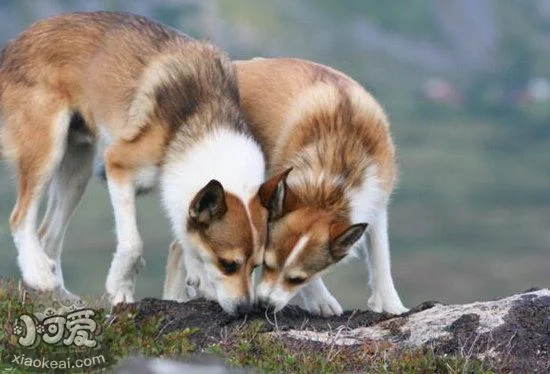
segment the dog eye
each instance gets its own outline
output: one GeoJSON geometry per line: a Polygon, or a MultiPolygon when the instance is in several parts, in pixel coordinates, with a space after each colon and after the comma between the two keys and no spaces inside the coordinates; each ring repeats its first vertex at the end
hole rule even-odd
{"type": "Polygon", "coordinates": [[[222,259],[220,259],[219,262],[225,274],[229,275],[233,274],[237,272],[240,266],[240,264],[234,261],[230,261],[222,259]]]}
{"type": "Polygon", "coordinates": [[[294,285],[298,285],[303,283],[304,281],[305,283],[306,278],[302,277],[288,277],[287,280],[287,282],[294,285]]]}

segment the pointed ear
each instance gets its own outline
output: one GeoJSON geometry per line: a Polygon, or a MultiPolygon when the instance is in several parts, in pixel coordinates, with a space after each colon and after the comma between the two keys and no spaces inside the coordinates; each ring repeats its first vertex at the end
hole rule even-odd
{"type": "Polygon", "coordinates": [[[189,215],[192,220],[203,225],[210,225],[214,220],[222,218],[227,210],[227,206],[225,200],[225,193],[222,184],[216,180],[212,180],[197,193],[190,204],[189,215]]]}
{"type": "Polygon", "coordinates": [[[348,251],[352,246],[363,234],[368,226],[367,223],[360,223],[349,226],[344,223],[335,223],[331,225],[330,232],[330,237],[329,248],[333,257],[338,261],[347,255],[348,251]]]}
{"type": "Polygon", "coordinates": [[[283,172],[269,179],[261,185],[258,193],[261,203],[269,212],[269,218],[271,221],[280,218],[290,211],[293,210],[296,204],[296,197],[289,187],[286,182],[289,173],[291,172],[292,168],[289,168],[283,172]]]}

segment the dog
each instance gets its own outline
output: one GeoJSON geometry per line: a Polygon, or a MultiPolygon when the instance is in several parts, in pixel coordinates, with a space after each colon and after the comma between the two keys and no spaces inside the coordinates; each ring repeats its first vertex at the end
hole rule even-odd
{"type": "Polygon", "coordinates": [[[93,172],[94,153],[99,142],[105,143],[104,162],[116,228],[117,245],[106,282],[106,291],[112,303],[133,302],[137,272],[143,265],[143,247],[136,221],[135,191],[160,185],[161,198],[175,237],[183,246],[187,265],[200,264],[201,276],[213,285],[216,299],[226,312],[233,313],[249,306],[254,299],[251,270],[262,263],[268,214],[259,194],[265,175],[265,160],[260,146],[253,136],[241,111],[234,67],[225,53],[210,43],[195,40],[175,30],[140,16],[125,13],[92,12],[60,15],[34,23],[5,46],[0,55],[0,116],[3,120],[0,137],[2,153],[15,166],[18,187],[17,202],[10,218],[10,225],[24,282],[34,289],[66,291],[61,269],[61,248],[65,230],[93,172]],[[39,231],[36,224],[41,195],[49,185],[47,209],[39,231]]]}
{"type": "MultiPolygon", "coordinates": [[[[256,59],[236,62],[237,73],[242,106],[254,134],[259,140],[266,157],[269,175],[283,176],[264,187],[273,191],[264,204],[270,208],[268,242],[265,252],[261,279],[256,291],[259,302],[280,311],[299,291],[308,310],[314,314],[326,316],[342,314],[342,308],[323,283],[321,276],[335,265],[363,251],[366,255],[372,292],[367,304],[373,311],[399,314],[407,311],[395,288],[390,269],[387,210],[388,202],[396,180],[395,153],[388,120],[382,107],[363,87],[346,75],[329,67],[303,60],[286,58],[256,59]]],[[[178,278],[178,272],[183,271],[184,265],[176,266],[182,249],[175,242],[170,249],[167,267],[167,281],[178,278]]],[[[198,290],[204,294],[212,294],[212,284],[202,284],[198,290]]]]}

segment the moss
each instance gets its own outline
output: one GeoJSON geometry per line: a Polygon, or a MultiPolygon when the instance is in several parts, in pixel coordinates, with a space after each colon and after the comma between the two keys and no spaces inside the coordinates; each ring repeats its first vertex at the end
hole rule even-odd
{"type": "Polygon", "coordinates": [[[279,336],[275,333],[269,334],[262,333],[264,327],[262,322],[255,321],[249,325],[239,328],[234,334],[218,344],[211,345],[207,348],[207,352],[222,357],[232,365],[242,367],[254,367],[265,373],[333,373],[353,371],[383,373],[491,373],[484,368],[480,361],[462,359],[455,357],[438,357],[429,349],[419,349],[407,351],[394,351],[391,344],[366,342],[362,347],[327,346],[315,343],[298,341],[279,336]]]}
{"type": "Polygon", "coordinates": [[[290,346],[273,334],[263,334],[264,323],[260,321],[253,321],[249,326],[244,326],[235,331],[232,336],[220,343],[208,347],[207,352],[223,356],[229,363],[235,366],[255,367],[262,372],[270,373],[281,372],[324,373],[345,370],[347,366],[340,360],[331,360],[324,352],[316,353],[309,351],[302,351],[292,350],[290,346]]]}
{"type": "Polygon", "coordinates": [[[161,322],[160,315],[137,322],[136,318],[135,305],[121,311],[113,313],[113,316],[106,318],[104,333],[101,338],[111,354],[118,359],[131,355],[178,358],[184,357],[194,351],[194,345],[188,340],[189,336],[198,331],[198,329],[188,328],[166,334],[159,333],[159,329],[161,322]]]}
{"type": "MultiPolygon", "coordinates": [[[[108,365],[114,365],[118,361],[131,355],[178,358],[184,358],[195,349],[188,338],[198,330],[190,328],[172,332],[168,334],[159,334],[160,317],[149,318],[139,322],[135,320],[135,305],[123,308],[118,308],[110,316],[104,308],[93,308],[97,313],[94,319],[100,326],[100,332],[97,337],[98,348],[93,350],[89,349],[70,348],[60,345],[39,344],[28,351],[24,351],[27,356],[42,357],[50,359],[56,359],[60,357],[85,358],[100,354],[104,356],[108,365]]],[[[15,373],[26,373],[27,371],[13,368],[9,358],[16,354],[23,352],[17,344],[18,337],[13,332],[16,319],[23,314],[32,314],[34,310],[33,299],[25,290],[15,283],[0,280],[0,334],[0,372],[9,371],[15,373]]],[[[92,300],[87,305],[99,305],[98,300],[92,300]]]]}

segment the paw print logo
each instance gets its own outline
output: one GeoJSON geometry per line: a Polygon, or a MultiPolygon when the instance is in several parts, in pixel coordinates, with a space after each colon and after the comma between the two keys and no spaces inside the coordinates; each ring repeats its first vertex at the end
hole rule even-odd
{"type": "Polygon", "coordinates": [[[40,324],[36,326],[36,332],[37,334],[42,335],[44,333],[45,329],[44,330],[44,325],[40,324]]]}
{"type": "Polygon", "coordinates": [[[13,327],[13,334],[16,336],[21,336],[23,333],[23,327],[19,324],[13,327]]]}

